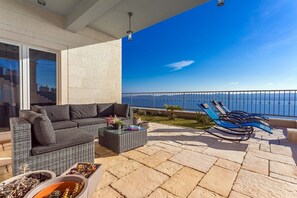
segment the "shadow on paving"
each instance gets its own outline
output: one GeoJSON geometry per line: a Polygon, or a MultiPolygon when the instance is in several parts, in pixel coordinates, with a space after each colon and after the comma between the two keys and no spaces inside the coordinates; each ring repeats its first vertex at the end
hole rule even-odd
{"type": "MultiPolygon", "coordinates": [[[[150,136],[149,134],[148,139],[150,141],[162,141],[164,142],[169,141],[174,142],[181,145],[194,146],[205,146],[216,149],[225,150],[243,151],[247,151],[248,145],[249,144],[244,142],[238,143],[239,142],[222,141],[222,140],[207,133],[199,132],[198,132],[196,136],[194,132],[193,135],[190,135],[182,134],[184,132],[192,132],[187,129],[158,129],[150,132],[150,136]],[[164,132],[166,135],[164,133],[164,136],[160,135],[152,135],[156,132],[160,134],[164,132]],[[175,135],[177,134],[170,135],[170,133],[178,133],[176,132],[181,132],[181,135],[175,135]]],[[[193,131],[197,133],[197,130],[193,131]]]]}

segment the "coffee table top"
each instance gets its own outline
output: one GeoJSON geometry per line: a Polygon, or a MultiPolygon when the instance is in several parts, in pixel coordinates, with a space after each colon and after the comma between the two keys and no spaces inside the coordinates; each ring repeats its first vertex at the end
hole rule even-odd
{"type": "Polygon", "coordinates": [[[147,129],[143,128],[141,126],[139,130],[127,130],[127,128],[119,129],[114,129],[110,127],[102,127],[104,128],[100,128],[98,129],[99,135],[101,132],[101,134],[105,132],[116,134],[121,135],[121,134],[130,133],[142,131],[145,132],[146,130],[147,129]]]}

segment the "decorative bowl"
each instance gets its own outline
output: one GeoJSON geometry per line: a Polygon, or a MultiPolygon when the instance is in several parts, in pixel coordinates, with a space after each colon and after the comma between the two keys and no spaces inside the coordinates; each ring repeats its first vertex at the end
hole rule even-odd
{"type": "MultiPolygon", "coordinates": [[[[2,186],[0,190],[0,197],[3,195],[5,186],[6,186],[9,184],[11,184],[17,180],[24,178],[24,176],[31,177],[29,176],[34,176],[33,178],[37,177],[35,176],[43,177],[47,177],[47,179],[45,180],[49,180],[56,177],[56,175],[54,172],[47,170],[38,170],[36,171],[31,171],[24,174],[18,175],[9,179],[8,179],[1,183],[2,186]]],[[[13,196],[10,197],[20,197],[18,198],[24,197],[40,185],[41,185],[47,181],[45,181],[44,181],[39,184],[33,187],[32,186],[27,189],[23,187],[20,188],[25,190],[23,191],[19,191],[18,194],[19,195],[13,196]]],[[[44,178],[38,178],[41,180],[46,179],[44,178]]],[[[17,193],[16,190],[15,193],[17,193]]],[[[6,192],[8,192],[7,190],[6,192]]],[[[5,197],[5,194],[4,195],[5,197]]]]}
{"type": "Polygon", "coordinates": [[[64,176],[64,175],[55,178],[44,183],[35,188],[26,195],[25,198],[41,198],[49,196],[52,192],[57,191],[59,190],[63,192],[69,187],[70,191],[71,193],[75,187],[76,183],[80,183],[83,184],[83,187],[79,193],[75,198],[87,198],[88,196],[88,182],[84,177],[76,175],[72,175],[64,176]]]}

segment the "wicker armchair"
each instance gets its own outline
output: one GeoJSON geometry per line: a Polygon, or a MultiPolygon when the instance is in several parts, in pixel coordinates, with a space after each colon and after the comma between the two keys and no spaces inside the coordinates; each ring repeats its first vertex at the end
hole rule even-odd
{"type": "Polygon", "coordinates": [[[14,176],[20,174],[19,167],[23,164],[28,164],[31,170],[36,170],[45,169],[53,171],[58,175],[65,171],[74,164],[81,161],[84,162],[94,162],[94,156],[95,158],[94,149],[94,141],[91,142],[61,149],[50,152],[37,155],[31,155],[32,145],[31,124],[24,118],[11,118],[10,121],[12,141],[12,162],[13,174],[14,176]]]}

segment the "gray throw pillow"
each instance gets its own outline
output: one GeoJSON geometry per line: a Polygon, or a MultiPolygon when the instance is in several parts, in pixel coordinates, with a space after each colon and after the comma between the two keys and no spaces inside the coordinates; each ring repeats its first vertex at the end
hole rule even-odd
{"type": "Polygon", "coordinates": [[[100,103],[102,104],[97,104],[98,117],[105,117],[114,116],[114,103],[100,103]]]}
{"type": "MultiPolygon", "coordinates": [[[[33,111],[26,111],[24,112],[24,116],[33,126],[33,134],[35,138],[35,139],[40,145],[47,146],[51,144],[55,144],[56,142],[56,135],[55,133],[51,122],[47,116],[42,114],[39,114],[33,111]]],[[[35,144],[35,142],[32,143],[35,144]]]]}
{"type": "Polygon", "coordinates": [[[80,105],[70,105],[70,111],[71,119],[77,119],[88,118],[92,118],[97,117],[97,109],[96,104],[84,104],[80,105]]]}
{"type": "Polygon", "coordinates": [[[62,121],[69,120],[70,120],[69,105],[53,105],[49,106],[42,106],[42,107],[47,113],[47,115],[52,122],[62,121]]]}
{"type": "Polygon", "coordinates": [[[47,116],[47,113],[45,109],[38,105],[33,105],[35,106],[31,106],[31,110],[37,113],[40,113],[47,116]]]}
{"type": "Polygon", "coordinates": [[[127,104],[114,104],[114,114],[119,117],[123,117],[128,118],[129,114],[129,105],[127,104]]]}

